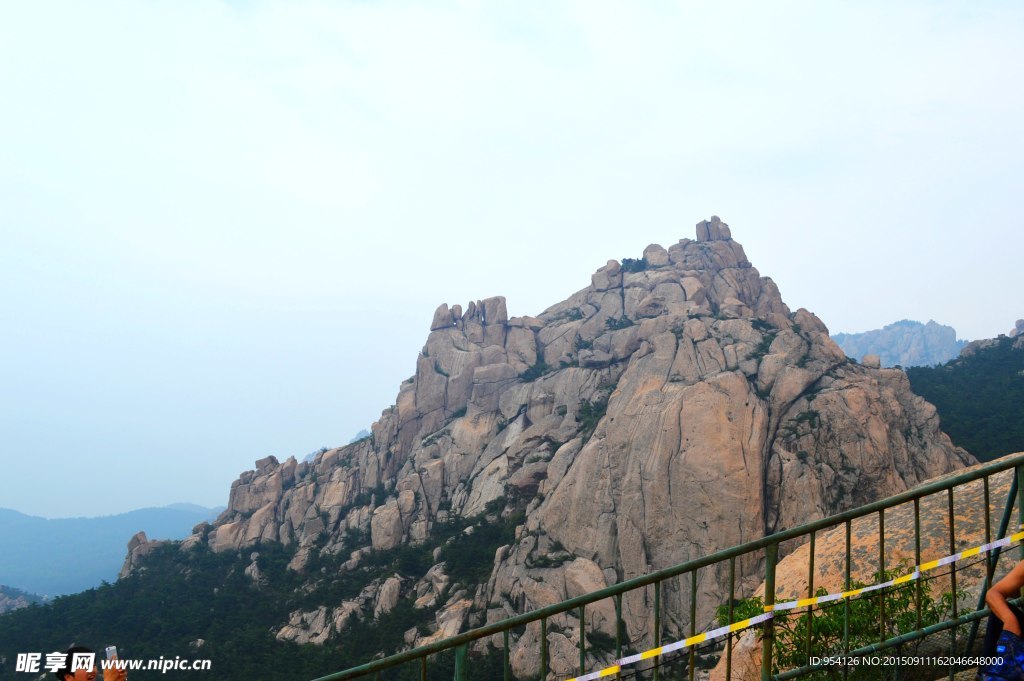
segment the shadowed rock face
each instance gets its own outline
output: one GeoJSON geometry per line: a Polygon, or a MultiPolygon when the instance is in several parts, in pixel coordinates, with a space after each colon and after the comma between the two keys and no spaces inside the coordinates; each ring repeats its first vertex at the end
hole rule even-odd
{"type": "MultiPolygon", "coordinates": [[[[716,217],[697,225],[698,240],[646,248],[643,261],[610,261],[593,275],[590,285],[535,317],[508,317],[503,297],[438,308],[414,375],[372,429],[372,437],[322,454],[307,464],[265,458],[233,484],[229,507],[213,525],[200,525],[183,549],[204,541],[216,550],[244,548],[268,539],[299,547],[291,566],[300,571],[315,551],[339,551],[345,531],[367,532],[372,549],[387,549],[405,542],[430,542],[432,525],[451,514],[472,517],[496,506],[527,511],[513,544],[498,549],[488,583],[449,588],[441,567],[390,588],[444,605],[437,617],[439,631],[493,621],[709,553],[890,494],[974,461],[941,433],[934,408],[911,393],[904,373],[850,364],[818,318],[806,310],[789,311],[772,280],[757,273],[726,225],[716,217]],[[376,487],[385,498],[368,498],[376,487]]],[[[555,618],[548,633],[554,671],[567,671],[578,659],[572,618],[555,618]]],[[[640,645],[650,622],[649,594],[626,597],[623,614],[629,637],[640,645]]],[[[699,625],[705,624],[726,587],[724,573],[701,575],[699,625]]],[[[666,585],[667,631],[688,627],[689,598],[666,585]]],[[[517,674],[536,662],[539,629],[529,628],[511,657],[517,674]]],[[[307,640],[321,640],[311,626],[337,618],[337,612],[294,613],[289,627],[302,627],[307,640]]],[[[588,626],[612,634],[614,617],[609,605],[588,610],[588,626]]],[[[747,593],[755,587],[762,567],[752,560],[737,564],[747,593]]],[[[364,614],[373,617],[371,598],[364,614]]]]}

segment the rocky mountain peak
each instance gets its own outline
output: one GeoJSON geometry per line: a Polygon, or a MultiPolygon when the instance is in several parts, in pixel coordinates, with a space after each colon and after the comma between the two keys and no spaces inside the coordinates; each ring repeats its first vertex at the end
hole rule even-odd
{"type": "MultiPolygon", "coordinates": [[[[437,608],[435,637],[552,603],[882,497],[974,460],[941,433],[934,408],[911,393],[905,373],[851,364],[818,318],[803,308],[791,313],[773,281],[754,268],[724,222],[714,217],[697,224],[697,240],[683,239],[667,248],[652,243],[639,259],[610,260],[592,275],[590,285],[535,316],[509,317],[502,296],[437,308],[413,375],[372,428],[371,437],[319,454],[309,464],[265,458],[233,484],[229,507],[215,523],[199,525],[182,550],[203,543],[215,550],[241,550],[269,540],[294,548],[291,568],[302,572],[316,556],[343,556],[342,570],[355,570],[370,554],[410,544],[433,546],[453,518],[473,519],[480,528],[511,522],[516,532],[494,547],[489,579],[448,576],[446,562],[437,562],[426,575],[374,575],[360,598],[293,614],[277,635],[294,640],[327,641],[351,615],[370,617],[397,597],[414,599],[417,607],[437,608]]],[[[575,630],[569,617],[552,624],[549,641],[554,669],[573,667],[575,630]]],[[[640,647],[652,605],[641,593],[623,599],[627,634],[640,647]]],[[[707,623],[726,592],[725,574],[702,575],[699,627],[707,623]]],[[[665,585],[667,628],[682,632],[689,624],[688,595],[665,585]]],[[[534,663],[540,631],[530,627],[517,642],[511,663],[518,673],[534,663]]],[[[742,585],[754,589],[762,567],[754,556],[737,561],[742,585]]],[[[612,615],[595,610],[587,626],[614,635],[612,615]]],[[[412,630],[406,640],[411,646],[432,639],[412,630]]]]}
{"type": "Polygon", "coordinates": [[[718,216],[713,216],[708,220],[703,221],[697,224],[697,241],[724,241],[731,240],[731,233],[727,224],[722,222],[718,216]]]}

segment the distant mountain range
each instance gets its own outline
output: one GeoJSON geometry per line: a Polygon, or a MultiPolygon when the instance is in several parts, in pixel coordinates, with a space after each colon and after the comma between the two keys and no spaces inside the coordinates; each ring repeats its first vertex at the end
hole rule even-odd
{"type": "Polygon", "coordinates": [[[203,521],[213,519],[223,509],[212,509],[190,504],[175,504],[167,507],[141,509],[121,514],[94,518],[48,519],[26,515],[10,509],[0,509],[0,584],[41,595],[52,596],[78,592],[99,585],[103,580],[114,582],[125,558],[127,542],[137,531],[146,531],[148,538],[181,539],[189,535],[192,527],[203,521]]]}
{"type": "Polygon", "coordinates": [[[968,341],[957,339],[955,329],[930,320],[927,324],[910,320],[901,320],[879,329],[858,333],[832,333],[832,338],[843,350],[847,356],[860,360],[866,355],[878,355],[883,367],[933,366],[944,363],[957,357],[968,341]]]}

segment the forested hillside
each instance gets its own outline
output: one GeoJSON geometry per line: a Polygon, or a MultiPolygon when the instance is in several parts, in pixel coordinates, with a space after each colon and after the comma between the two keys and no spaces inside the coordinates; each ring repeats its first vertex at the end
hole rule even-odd
{"type": "Polygon", "coordinates": [[[115,515],[91,518],[67,518],[49,519],[28,515],[0,507],[0,583],[42,595],[51,596],[74,593],[115,579],[124,560],[126,545],[134,533],[144,531],[150,539],[183,539],[197,523],[214,518],[220,510],[181,505],[159,508],[145,508],[115,515]],[[75,556],[74,568],[59,559],[61,555],[75,556]]]}
{"type": "Polygon", "coordinates": [[[1001,336],[995,339],[972,343],[959,358],[937,367],[914,367],[907,370],[914,392],[935,405],[940,415],[942,428],[956,444],[965,448],[983,462],[1008,453],[1024,451],[1024,337],[1013,338],[1001,336]]]}
{"type": "MultiPolygon", "coordinates": [[[[406,646],[406,631],[424,631],[433,620],[438,606],[418,608],[404,598],[376,619],[352,616],[341,636],[322,646],[277,640],[273,632],[295,611],[359,596],[370,574],[420,575],[432,564],[432,547],[406,545],[369,554],[357,570],[344,571],[339,568],[347,553],[334,560],[319,560],[303,575],[285,567],[295,554],[295,547],[287,548],[276,542],[265,542],[257,550],[214,553],[204,546],[183,553],[174,544],[157,547],[145,560],[143,567],[127,578],[73,595],[60,597],[46,606],[32,605],[0,617],[0,678],[12,678],[18,652],[46,653],[65,649],[74,643],[100,650],[107,645],[117,645],[122,657],[136,659],[212,659],[212,671],[193,674],[197,679],[304,681],[368,661],[374,652],[390,654],[406,646]]],[[[441,555],[451,563],[453,580],[487,563],[497,542],[507,542],[509,525],[493,517],[491,523],[482,518],[471,536],[463,531],[472,524],[460,521],[449,526],[441,555]]],[[[474,680],[500,678],[500,657],[474,654],[474,680]]],[[[429,679],[451,679],[453,661],[447,657],[433,662],[429,679]]],[[[420,679],[418,664],[383,676],[388,679],[420,679]]]]}

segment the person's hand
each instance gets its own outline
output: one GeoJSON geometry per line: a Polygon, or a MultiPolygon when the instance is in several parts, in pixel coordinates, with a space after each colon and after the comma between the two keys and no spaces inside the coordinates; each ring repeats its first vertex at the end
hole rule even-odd
{"type": "Polygon", "coordinates": [[[125,681],[127,677],[127,672],[123,669],[103,669],[103,675],[104,681],[125,681]]]}

